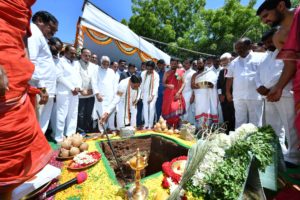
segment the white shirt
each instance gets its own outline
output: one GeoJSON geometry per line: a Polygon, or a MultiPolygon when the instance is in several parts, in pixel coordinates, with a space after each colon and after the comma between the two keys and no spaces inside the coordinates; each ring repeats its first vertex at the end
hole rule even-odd
{"type": "MultiPolygon", "coordinates": [[[[256,87],[264,86],[269,89],[277,83],[281,75],[284,64],[282,60],[280,60],[276,59],[276,57],[279,52],[277,49],[273,52],[271,51],[267,51],[265,56],[258,68],[256,76],[256,87]]],[[[293,96],[292,89],[292,82],[290,81],[283,90],[282,95],[282,96],[291,97],[293,96]]]]}
{"type": "MultiPolygon", "coordinates": [[[[82,86],[81,88],[86,90],[91,89],[92,89],[92,78],[97,72],[99,66],[94,64],[90,62],[86,63],[84,61],[80,60],[79,62],[81,66],[80,69],[80,73],[82,81],[82,86]]],[[[93,94],[88,96],[83,96],[79,95],[79,98],[89,98],[93,96],[93,94]]]]}
{"type": "Polygon", "coordinates": [[[264,53],[253,52],[251,51],[245,58],[239,57],[235,59],[230,63],[226,77],[231,78],[233,78],[233,96],[234,100],[261,100],[261,96],[257,93],[256,88],[255,78],[257,70],[258,65],[262,62],[261,61],[264,57],[264,53]]]}
{"type": "Polygon", "coordinates": [[[49,96],[54,96],[56,88],[56,69],[51,52],[46,39],[41,31],[38,27],[38,26],[33,23],[31,23],[31,29],[32,35],[28,39],[28,45],[29,57],[31,61],[35,66],[35,69],[33,74],[30,83],[32,86],[41,88],[42,87],[46,87],[49,96]]]}
{"type": "Polygon", "coordinates": [[[80,67],[81,67],[78,61],[74,61],[72,62],[65,57],[63,57],[59,59],[59,63],[57,65],[57,94],[62,94],[67,95],[71,94],[73,89],[77,88],[81,88],[82,84],[82,82],[80,74],[80,67]]]}
{"type": "MultiPolygon", "coordinates": [[[[146,70],[141,73],[142,82],[141,87],[141,89],[142,97],[145,98],[149,97],[151,87],[150,89],[150,87],[152,74],[147,74],[147,72],[146,70]]],[[[158,91],[159,83],[160,79],[158,73],[155,71],[153,71],[153,87],[152,85],[153,89],[152,94],[155,98],[156,97],[158,96],[158,91]]]]}
{"type": "Polygon", "coordinates": [[[116,78],[115,72],[111,69],[109,68],[105,69],[99,66],[95,72],[95,76],[92,77],[92,83],[93,93],[95,94],[99,94],[102,96],[103,100],[102,102],[103,106],[107,106],[112,102],[117,89],[118,81],[116,78]]]}
{"type": "Polygon", "coordinates": [[[119,84],[120,77],[120,74],[117,72],[115,72],[116,79],[119,84]]]}
{"type": "MultiPolygon", "coordinates": [[[[130,78],[129,76],[128,78],[121,80],[119,84],[118,83],[117,91],[112,102],[111,102],[109,107],[105,110],[105,112],[110,113],[114,110],[119,103],[123,105],[121,106],[125,108],[125,103],[127,100],[125,99],[127,96],[126,92],[127,94],[128,85],[130,88],[130,105],[132,106],[133,103],[140,98],[141,93],[141,89],[139,88],[138,90],[134,90],[129,86],[130,78]]],[[[126,110],[125,112],[127,112],[126,110]]]]}
{"type": "Polygon", "coordinates": [[[220,72],[222,69],[224,68],[220,66],[217,68],[216,69],[213,65],[210,69],[215,72],[218,77],[220,72]]]}
{"type": "Polygon", "coordinates": [[[194,73],[195,75],[196,71],[191,68],[187,70],[186,70],[183,77],[184,77],[185,83],[184,89],[183,89],[182,93],[191,92],[192,92],[191,84],[191,80],[194,73]]]}

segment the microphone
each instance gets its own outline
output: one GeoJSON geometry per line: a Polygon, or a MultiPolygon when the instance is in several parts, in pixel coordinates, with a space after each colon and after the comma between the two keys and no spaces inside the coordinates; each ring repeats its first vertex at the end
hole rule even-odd
{"type": "Polygon", "coordinates": [[[75,184],[80,184],[84,182],[87,178],[88,176],[86,172],[84,171],[79,173],[78,173],[76,177],[70,180],[69,181],[62,184],[51,190],[50,190],[42,195],[42,199],[47,198],[52,196],[58,192],[59,192],[68,188],[75,184]]]}

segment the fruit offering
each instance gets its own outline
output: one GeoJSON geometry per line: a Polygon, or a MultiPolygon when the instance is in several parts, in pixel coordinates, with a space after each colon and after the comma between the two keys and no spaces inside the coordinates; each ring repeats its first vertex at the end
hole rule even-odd
{"type": "Polygon", "coordinates": [[[80,153],[80,152],[87,151],[89,146],[88,145],[88,144],[83,141],[83,136],[78,133],[77,133],[65,138],[61,143],[61,147],[60,150],[59,157],[64,158],[72,157],[80,153]]]}
{"type": "Polygon", "coordinates": [[[161,116],[159,120],[154,126],[154,131],[159,132],[165,133],[170,135],[173,134],[179,134],[180,131],[178,129],[174,129],[173,127],[170,129],[169,130],[167,124],[166,120],[164,120],[161,116]]]}

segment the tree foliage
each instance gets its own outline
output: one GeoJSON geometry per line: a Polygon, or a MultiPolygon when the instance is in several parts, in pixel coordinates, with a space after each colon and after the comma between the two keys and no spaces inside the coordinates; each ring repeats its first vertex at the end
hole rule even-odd
{"type": "Polygon", "coordinates": [[[299,0],[291,0],[292,6],[292,7],[296,7],[300,5],[300,4],[299,0]]]}
{"type": "Polygon", "coordinates": [[[177,46],[193,50],[212,54],[219,55],[227,51],[233,51],[233,43],[243,35],[249,37],[255,41],[259,41],[261,34],[265,30],[259,19],[255,16],[256,10],[253,8],[257,0],[250,0],[247,6],[241,5],[239,0],[226,0],[223,7],[214,10],[205,8],[206,0],[132,0],[133,5],[132,7],[133,15],[130,19],[128,24],[131,29],[140,35],[170,44],[170,46],[166,46],[154,44],[168,53],[180,57],[199,57],[199,55],[185,52],[174,47],[177,46]]]}

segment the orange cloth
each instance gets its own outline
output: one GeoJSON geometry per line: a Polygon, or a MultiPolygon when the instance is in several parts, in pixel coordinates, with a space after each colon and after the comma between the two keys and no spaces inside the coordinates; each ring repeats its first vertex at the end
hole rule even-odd
{"type": "Polygon", "coordinates": [[[50,158],[52,152],[50,147],[40,128],[35,115],[35,111],[26,92],[27,93],[29,87],[28,83],[34,70],[34,66],[26,57],[23,40],[24,36],[30,34],[29,25],[31,14],[30,7],[36,0],[12,0],[8,1],[0,1],[0,63],[4,68],[7,74],[9,82],[9,90],[5,96],[0,98],[0,107],[7,107],[1,111],[0,116],[0,191],[7,191],[8,188],[13,187],[25,181],[33,176],[46,165],[50,158]],[[11,106],[11,101],[16,102],[11,106]],[[26,97],[21,102],[22,97],[26,97]]]}
{"type": "Polygon", "coordinates": [[[179,100],[175,100],[175,96],[176,94],[182,86],[183,82],[182,81],[184,73],[184,72],[185,71],[176,69],[178,70],[171,71],[166,80],[166,84],[170,84],[174,85],[174,89],[165,88],[164,93],[162,107],[162,114],[163,118],[167,121],[168,125],[177,128],[178,125],[180,120],[180,116],[184,114],[185,112],[185,102],[183,97],[181,93],[179,100]]]}
{"type": "Polygon", "coordinates": [[[277,56],[278,59],[289,60],[294,60],[296,63],[296,67],[297,69],[296,74],[294,77],[293,83],[293,87],[295,103],[295,109],[296,113],[295,124],[296,127],[298,132],[298,136],[300,137],[300,7],[297,7],[295,11],[293,20],[291,28],[288,36],[283,47],[277,56]]]}

